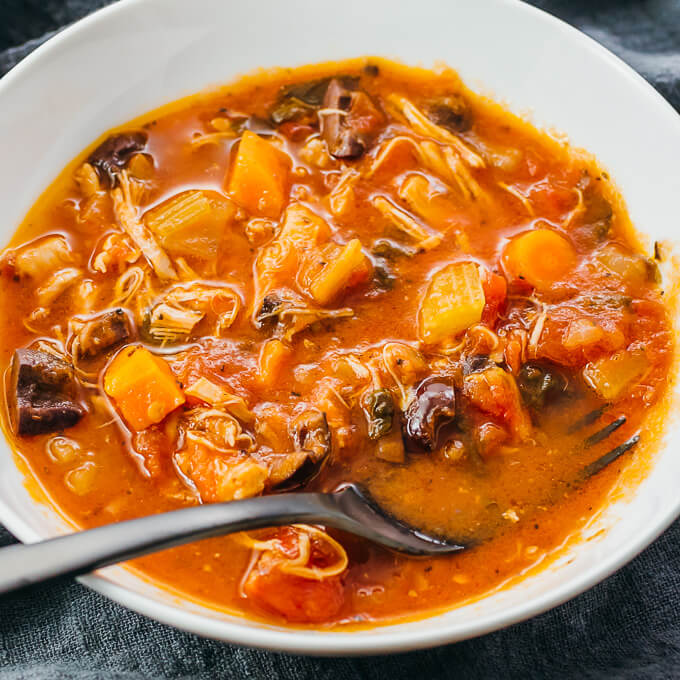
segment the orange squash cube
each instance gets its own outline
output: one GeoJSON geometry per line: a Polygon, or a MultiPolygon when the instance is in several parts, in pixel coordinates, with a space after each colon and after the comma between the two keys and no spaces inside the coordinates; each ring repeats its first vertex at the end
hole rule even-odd
{"type": "Polygon", "coordinates": [[[185,396],[169,366],[163,359],[154,355],[143,346],[125,348],[118,353],[107,369],[104,378],[104,390],[114,401],[126,422],[132,429],[139,431],[161,421],[172,411],[185,402],[185,396]]]}
{"type": "Polygon", "coordinates": [[[240,141],[237,154],[232,164],[227,184],[227,190],[233,200],[252,215],[274,219],[279,217],[287,199],[288,193],[290,158],[272,144],[250,131],[245,131],[240,141]]]}

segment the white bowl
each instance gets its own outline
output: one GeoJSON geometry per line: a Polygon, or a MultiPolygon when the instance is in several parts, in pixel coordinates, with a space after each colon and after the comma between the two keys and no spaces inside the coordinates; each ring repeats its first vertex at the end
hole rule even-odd
{"type": "MultiPolygon", "coordinates": [[[[587,37],[541,11],[512,0],[395,2],[391,0],[300,0],[244,2],[233,0],[128,0],[99,11],[52,38],[0,81],[0,187],[0,241],[7,241],[34,200],[72,157],[106,130],[165,103],[259,67],[301,64],[371,54],[431,65],[440,59],[458,70],[468,84],[508,103],[517,112],[531,110],[537,124],[567,132],[574,144],[592,151],[611,172],[625,197],[634,223],[654,240],[674,237],[679,189],[680,119],[668,104],[631,69],[587,37]]],[[[591,528],[596,536],[573,545],[556,565],[482,600],[428,619],[356,632],[300,631],[254,622],[203,608],[157,588],[118,566],[81,579],[83,583],[126,606],[178,628],[244,645],[309,654],[375,654],[432,646],[485,633],[543,612],[587,589],[626,563],[662,532],[680,514],[680,457],[676,453],[680,432],[676,423],[670,423],[663,447],[656,456],[650,473],[635,490],[609,507],[591,528]]],[[[0,442],[0,520],[21,540],[30,542],[62,532],[67,528],[54,511],[30,498],[6,442],[0,442]]]]}

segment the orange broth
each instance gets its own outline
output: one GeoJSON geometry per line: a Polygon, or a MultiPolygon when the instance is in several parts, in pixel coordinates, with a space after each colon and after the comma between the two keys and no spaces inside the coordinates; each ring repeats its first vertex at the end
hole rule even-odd
{"type": "Polygon", "coordinates": [[[333,530],[280,529],[202,541],[135,560],[131,565],[147,577],[214,607],[273,622],[320,627],[380,624],[452,607],[488,592],[540,562],[595,515],[632,454],[627,451],[604,469],[584,476],[586,467],[645,428],[648,412],[664,395],[674,345],[654,261],[641,252],[619,194],[596,162],[465,88],[453,71],[416,69],[377,59],[256,73],[222,89],[181,100],[110,133],[142,131],[144,146],[107,179],[93,160],[96,143],[65,169],[30,211],[2,258],[0,364],[7,371],[17,348],[50,349],[69,362],[83,324],[108,310],[122,308],[130,326],[127,338],[79,364],[75,376],[83,415],[73,427],[20,435],[8,415],[14,397],[5,393],[4,425],[14,447],[57,508],[82,529],[205,502],[278,492],[304,464],[312,468],[299,488],[330,491],[345,481],[360,482],[391,513],[432,533],[475,544],[460,554],[434,559],[410,559],[333,530]],[[141,345],[161,359],[184,403],[165,412],[142,408],[139,428],[130,425],[144,391],[127,406],[107,384],[114,359],[141,345]],[[170,301],[182,314],[201,318],[183,335],[159,341],[152,324],[167,291],[207,285],[211,303],[170,301]],[[205,255],[159,230],[176,226],[163,208],[171,198],[187,190],[206,211],[190,229],[207,231],[205,255]],[[166,280],[136,246],[113,194],[128,182],[133,214],[168,255],[178,278],[166,280]],[[451,401],[433,415],[432,441],[408,435],[417,427],[413,403],[430,377],[445,385],[451,401]],[[338,75],[342,93],[337,107],[327,106],[330,88],[293,108],[281,88],[338,75]],[[51,235],[66,239],[68,253],[43,273],[21,256],[51,235]],[[320,222],[319,235],[287,242],[285,223],[296,209],[320,222]],[[391,408],[387,432],[369,437],[369,398],[379,391],[391,408]],[[235,175],[241,141],[251,135],[266,144],[250,175],[235,175]],[[316,461],[295,426],[295,417],[311,413],[322,440],[316,461]],[[241,403],[241,409],[187,393],[202,378],[241,403]],[[432,320],[424,320],[433,282],[441,271],[451,271],[456,285],[434,302],[432,320]],[[336,158],[325,116],[351,137],[353,157],[336,158]],[[144,281],[129,299],[120,301],[120,277],[136,266],[144,281]],[[508,248],[532,230],[552,233],[535,251],[508,248]],[[626,421],[603,441],[584,447],[585,438],[623,416],[626,421]],[[301,559],[305,540],[312,547],[300,575],[284,566],[301,559]],[[355,238],[361,248],[345,272],[343,256],[355,238]],[[66,269],[77,270],[66,286],[49,278],[66,269]],[[559,244],[555,264],[541,268],[536,261],[551,257],[551,243],[559,244]],[[572,431],[579,418],[597,411],[592,423],[572,431]],[[213,408],[221,413],[208,425],[197,419],[213,408]],[[400,212],[387,215],[375,198],[380,196],[400,212]],[[271,118],[283,100],[283,118],[277,125],[271,118]],[[253,202],[251,184],[265,183],[253,202]],[[471,263],[463,286],[460,264],[471,263]]]}

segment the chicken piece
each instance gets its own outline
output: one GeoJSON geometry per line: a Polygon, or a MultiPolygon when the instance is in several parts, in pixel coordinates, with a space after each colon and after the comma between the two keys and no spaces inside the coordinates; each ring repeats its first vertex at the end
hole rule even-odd
{"type": "Polygon", "coordinates": [[[195,485],[203,501],[210,502],[224,502],[253,497],[262,493],[268,473],[267,468],[251,459],[238,456],[230,456],[222,452],[213,450],[200,442],[189,439],[186,447],[175,454],[175,461],[180,469],[195,485]]]}
{"type": "Polygon", "coordinates": [[[62,236],[51,236],[39,240],[23,247],[16,252],[14,259],[14,268],[17,275],[29,277],[37,282],[43,281],[58,270],[74,262],[73,254],[67,240],[62,236]]]}

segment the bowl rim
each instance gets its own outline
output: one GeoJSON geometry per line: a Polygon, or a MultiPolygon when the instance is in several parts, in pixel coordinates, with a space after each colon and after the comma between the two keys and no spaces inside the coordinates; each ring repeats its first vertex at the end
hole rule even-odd
{"type": "MultiPolygon", "coordinates": [[[[494,613],[468,621],[413,631],[394,630],[390,624],[366,630],[340,631],[321,631],[307,629],[246,626],[238,617],[234,622],[205,616],[136,592],[114,582],[104,573],[76,577],[80,583],[131,610],[184,631],[246,647],[316,656],[371,655],[403,652],[431,647],[463,640],[495,631],[545,612],[575,597],[602,581],[629,562],[661,535],[680,514],[680,496],[649,531],[632,538],[626,548],[609,554],[594,567],[557,588],[500,613],[494,613]]],[[[581,49],[596,59],[604,60],[634,87],[641,97],[654,100],[657,109],[680,134],[680,116],[669,102],[634,69],[591,37],[548,12],[519,0],[494,0],[497,4],[511,5],[515,11],[535,16],[563,35],[577,41],[581,49]]],[[[105,23],[109,17],[122,12],[133,11],[135,6],[157,4],[161,0],[116,0],[59,31],[24,58],[0,79],[0,99],[10,84],[30,76],[32,71],[40,68],[41,63],[62,50],[68,50],[70,42],[85,30],[105,23]]],[[[0,520],[11,533],[25,543],[45,539],[8,507],[0,497],[0,520]]]]}

